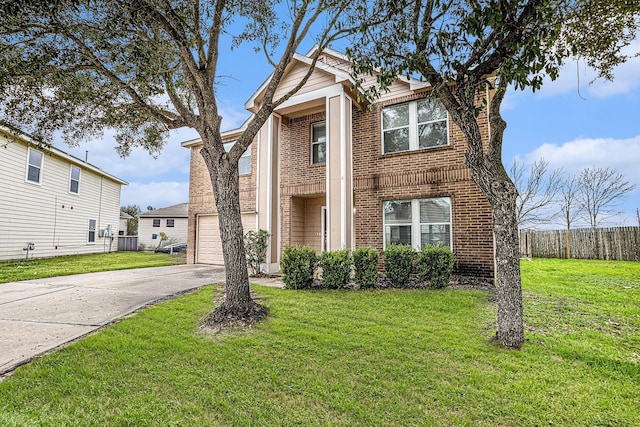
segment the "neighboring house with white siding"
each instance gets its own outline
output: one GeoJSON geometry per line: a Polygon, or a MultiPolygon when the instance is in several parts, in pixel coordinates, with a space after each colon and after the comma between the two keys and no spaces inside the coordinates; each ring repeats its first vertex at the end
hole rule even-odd
{"type": "Polygon", "coordinates": [[[139,220],[138,225],[138,239],[139,247],[148,250],[152,250],[170,243],[187,242],[188,224],[188,217],[189,203],[184,203],[142,213],[138,215],[139,220]],[[167,237],[167,241],[161,242],[161,233],[165,233],[167,237]]]}
{"type": "Polygon", "coordinates": [[[5,127],[0,127],[0,222],[0,260],[25,259],[27,244],[32,244],[33,249],[29,249],[29,257],[48,257],[77,254],[117,251],[117,238],[120,220],[120,189],[126,182],[54,147],[45,147],[25,135],[5,127]]]}

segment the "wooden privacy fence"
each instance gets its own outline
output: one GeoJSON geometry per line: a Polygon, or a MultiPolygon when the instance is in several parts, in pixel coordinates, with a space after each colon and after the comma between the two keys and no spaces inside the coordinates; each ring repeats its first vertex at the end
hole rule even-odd
{"type": "Polygon", "coordinates": [[[138,236],[118,236],[118,251],[138,251],[138,236]]]}
{"type": "Polygon", "coordinates": [[[568,234],[566,230],[520,230],[519,234],[520,250],[521,257],[562,258],[567,258],[567,242],[568,240],[571,258],[584,259],[617,260],[640,261],[640,227],[614,227],[616,228],[578,229],[570,230],[568,234]]]}

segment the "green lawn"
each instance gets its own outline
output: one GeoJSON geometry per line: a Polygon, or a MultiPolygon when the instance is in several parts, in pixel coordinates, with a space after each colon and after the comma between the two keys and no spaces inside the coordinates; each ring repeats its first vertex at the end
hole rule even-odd
{"type": "Polygon", "coordinates": [[[154,267],[178,264],[184,263],[185,259],[184,254],[173,255],[149,252],[114,252],[83,255],[63,256],[59,257],[5,262],[0,262],[0,283],[32,279],[67,275],[102,271],[117,270],[146,267],[154,267]]]}
{"type": "Polygon", "coordinates": [[[489,292],[464,290],[296,291],[254,287],[271,311],[269,320],[249,332],[210,337],[195,332],[200,319],[210,310],[213,288],[154,306],[103,331],[23,367],[0,384],[0,426],[74,425],[129,426],[184,425],[279,425],[588,426],[640,426],[640,263],[538,260],[522,263],[527,340],[521,351],[503,350],[491,338],[494,332],[495,305],[489,292]]]}

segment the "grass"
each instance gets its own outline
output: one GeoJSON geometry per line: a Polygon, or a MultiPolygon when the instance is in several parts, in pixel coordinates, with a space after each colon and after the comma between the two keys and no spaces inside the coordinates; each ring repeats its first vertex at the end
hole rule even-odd
{"type": "Polygon", "coordinates": [[[75,344],[20,368],[0,385],[0,426],[74,425],[131,426],[174,425],[338,425],[581,426],[640,426],[640,263],[538,260],[522,264],[527,341],[521,351],[502,350],[491,338],[494,331],[495,306],[488,292],[459,290],[295,291],[255,287],[263,302],[271,307],[270,319],[251,331],[214,337],[201,335],[195,330],[201,318],[211,309],[213,287],[149,308],[75,344]]]}
{"type": "Polygon", "coordinates": [[[103,253],[83,255],[77,255],[15,261],[0,262],[0,283],[75,274],[146,267],[154,267],[178,264],[184,263],[185,259],[184,254],[173,255],[149,252],[114,252],[110,253],[103,253]]]}

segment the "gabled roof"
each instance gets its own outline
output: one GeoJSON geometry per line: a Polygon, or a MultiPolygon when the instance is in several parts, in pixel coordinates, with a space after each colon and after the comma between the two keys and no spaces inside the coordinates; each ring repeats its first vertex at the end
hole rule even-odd
{"type": "Polygon", "coordinates": [[[133,216],[121,210],[120,213],[120,219],[125,219],[130,220],[128,219],[133,219],[133,216]]]}
{"type": "MultiPolygon", "coordinates": [[[[319,61],[317,61],[315,67],[316,70],[320,70],[335,76],[335,83],[349,82],[351,84],[355,84],[355,80],[351,77],[349,73],[319,61]]],[[[248,111],[255,107],[256,100],[259,99],[266,89],[273,75],[272,72],[254,93],[245,103],[245,107],[248,111]]],[[[287,66],[285,70],[285,74],[289,71],[296,65],[299,63],[311,65],[313,61],[309,54],[315,51],[313,48],[307,55],[294,54],[292,61],[287,66]]]]}
{"type": "Polygon", "coordinates": [[[188,218],[188,213],[189,203],[183,203],[142,213],[137,216],[140,218],[188,218]]]}
{"type": "Polygon", "coordinates": [[[37,142],[29,135],[16,129],[4,125],[0,125],[0,134],[4,134],[9,137],[35,147],[41,150],[46,151],[52,154],[84,169],[90,170],[100,175],[110,179],[121,185],[128,185],[128,182],[114,176],[89,163],[63,151],[53,146],[37,142]]]}

